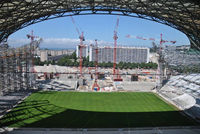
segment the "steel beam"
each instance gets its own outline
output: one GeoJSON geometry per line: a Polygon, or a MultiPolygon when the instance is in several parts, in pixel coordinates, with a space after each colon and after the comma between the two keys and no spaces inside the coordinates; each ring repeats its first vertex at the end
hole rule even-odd
{"type": "Polygon", "coordinates": [[[33,24],[50,19],[72,15],[98,14],[113,14],[127,16],[136,17],[153,21],[167,25],[180,31],[186,34],[190,40],[193,47],[200,48],[200,3],[196,0],[133,0],[22,0],[1,0],[0,5],[0,42],[8,38],[10,35],[18,30],[33,24]]]}

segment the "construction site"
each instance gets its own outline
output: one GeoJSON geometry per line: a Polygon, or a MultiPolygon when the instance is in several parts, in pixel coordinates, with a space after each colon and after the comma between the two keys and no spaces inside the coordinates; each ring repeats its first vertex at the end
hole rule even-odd
{"type": "Polygon", "coordinates": [[[2,45],[2,47],[0,51],[0,76],[0,91],[1,95],[6,94],[12,92],[21,91],[25,90],[36,89],[36,74],[34,74],[34,60],[33,62],[34,54],[34,49],[36,49],[40,43],[42,41],[40,40],[36,41],[32,41],[30,44],[17,48],[6,48],[6,45],[2,45]]]}
{"type": "MultiPolygon", "coordinates": [[[[63,0],[46,1],[42,0],[12,0],[14,1],[0,1],[0,119],[0,133],[13,134],[19,134],[26,133],[33,134],[50,133],[55,134],[70,133],[137,133],[144,134],[148,133],[199,134],[200,112],[200,35],[199,33],[200,28],[200,3],[197,1],[187,0],[183,1],[177,0],[163,0],[159,1],[149,0],[131,0],[133,1],[122,0],[118,1],[114,0],[77,0],[73,1],[63,0]],[[12,48],[12,44],[7,44],[11,35],[19,30],[36,23],[61,17],[67,17],[75,28],[67,27],[57,22],[60,28],[65,30],[64,38],[74,38],[76,43],[73,47],[78,46],[73,51],[63,50],[58,51],[43,49],[41,45],[42,41],[46,41],[48,36],[44,39],[34,35],[33,31],[25,36],[31,41],[23,46],[12,48]],[[121,23],[127,27],[124,33],[119,29],[122,19],[118,16],[125,16],[134,17],[151,21],[166,25],[180,32],[186,36],[189,43],[185,42],[183,38],[179,39],[175,32],[171,31],[172,35],[168,36],[170,32],[158,26],[154,27],[145,23],[136,28],[133,21],[133,27],[128,26],[128,23],[121,23]],[[102,33],[95,34],[101,32],[89,29],[95,24],[94,28],[101,28],[102,21],[94,18],[97,23],[93,23],[93,20],[79,21],[83,19],[77,19],[77,22],[86,23],[81,26],[90,26],[84,29],[86,34],[82,30],[83,27],[79,28],[72,16],[77,15],[91,15],[89,14],[113,15],[117,15],[113,22],[111,19],[105,19],[106,25],[111,22],[111,33],[103,35],[112,37],[103,39],[100,34],[107,33],[107,28],[103,24],[102,33]],[[147,41],[152,42],[152,47],[134,47],[138,45],[130,44],[131,41],[135,43],[137,39],[141,41],[147,41]],[[123,35],[129,41],[126,44],[121,40],[123,35]],[[109,46],[100,42],[106,39],[109,46]],[[73,29],[76,33],[78,37],[73,37],[73,29]],[[149,33],[143,32],[143,29],[149,29],[149,33]],[[37,50],[40,50],[40,56],[37,55],[37,50]],[[59,64],[61,57],[65,59],[59,64]],[[118,46],[122,43],[127,47],[118,46]],[[92,36],[87,33],[91,32],[92,36]],[[152,31],[157,31],[156,34],[152,31]]],[[[54,23],[45,23],[45,27],[51,24],[49,28],[41,32],[45,38],[44,32],[49,32],[53,30],[54,37],[58,36],[61,32],[57,33],[54,29],[58,29],[54,23]]],[[[63,24],[67,24],[65,18],[63,18],[63,24]]],[[[53,44],[55,46],[63,41],[53,44]]],[[[18,44],[22,45],[25,41],[18,44]]],[[[146,44],[140,43],[140,46],[146,44]]],[[[32,29],[36,30],[36,26],[32,29]]]]}
{"type": "Polygon", "coordinates": [[[89,92],[94,91],[134,91],[137,89],[141,89],[148,90],[152,89],[156,86],[157,72],[156,70],[133,69],[128,69],[120,70],[120,77],[118,76],[115,77],[121,78],[117,81],[113,79],[113,74],[111,73],[113,69],[111,68],[98,68],[98,72],[96,76],[95,69],[96,68],[90,68],[92,67],[86,68],[87,67],[82,68],[82,78],[79,73],[79,68],[75,67],[63,67],[55,65],[51,65],[47,66],[35,66],[35,70],[37,73],[37,79],[39,86],[39,88],[47,90],[57,90],[68,91],[72,90],[89,92]],[[146,88],[142,88],[145,84],[148,85],[146,88]]]}
{"type": "MultiPolygon", "coordinates": [[[[5,47],[1,49],[1,55],[0,59],[1,63],[0,67],[1,71],[1,81],[0,88],[1,94],[6,94],[7,92],[36,89],[43,90],[64,90],[89,91],[99,91],[103,92],[112,91],[129,91],[134,90],[132,85],[141,85],[140,82],[145,83],[147,86],[144,90],[154,89],[156,86],[158,71],[154,69],[147,69],[147,70],[136,68],[138,69],[125,69],[121,70],[115,66],[120,61],[119,58],[122,55],[117,55],[118,50],[117,47],[117,38],[118,40],[117,32],[119,24],[119,18],[117,18],[113,39],[114,39],[114,46],[110,52],[110,60],[106,61],[100,60],[104,54],[100,54],[102,48],[98,48],[98,42],[99,41],[95,40],[95,45],[91,47],[91,53],[90,57],[95,63],[95,67],[83,67],[83,56],[87,56],[88,49],[85,48],[84,41],[85,40],[84,33],[79,31],[76,25],[75,21],[71,15],[72,24],[73,23],[79,36],[80,42],[77,48],[77,52],[79,60],[79,67],[66,67],[54,65],[34,66],[34,58],[36,55],[36,51],[40,44],[42,39],[38,37],[33,35],[33,30],[32,33],[26,36],[31,39],[30,44],[16,48],[6,48],[5,45],[0,45],[5,47]],[[98,67],[99,60],[101,62],[113,62],[113,68],[104,68],[98,67]]],[[[143,48],[128,48],[130,47],[124,49],[124,54],[126,54],[129,49],[133,51],[128,52],[131,53],[138,52],[132,57],[124,57],[132,60],[126,62],[149,62],[149,50],[143,48]],[[137,55],[143,59],[135,61],[134,58],[137,55]]],[[[153,58],[158,62],[158,56],[153,58]]],[[[137,87],[134,89],[142,89],[137,87]]]]}
{"type": "MultiPolygon", "coordinates": [[[[170,72],[165,65],[165,60],[163,59],[163,55],[166,55],[163,50],[163,44],[167,42],[174,44],[177,42],[173,41],[164,40],[161,33],[160,38],[160,43],[158,47],[153,43],[153,48],[155,47],[160,48],[153,54],[149,52],[149,48],[135,47],[121,47],[117,46],[118,34],[119,20],[119,16],[117,19],[115,24],[113,37],[114,45],[113,47],[104,47],[98,46],[98,42],[97,38],[94,42],[94,45],[91,44],[89,49],[84,43],[85,40],[84,33],[80,31],[76,24],[76,23],[72,16],[70,16],[72,22],[75,28],[80,40],[80,44],[77,44],[76,51],[77,56],[79,64],[79,67],[70,67],[54,65],[34,66],[34,59],[42,39],[32,33],[26,36],[31,39],[30,44],[17,48],[6,48],[6,45],[2,45],[0,61],[1,61],[0,69],[1,69],[1,79],[0,90],[2,95],[8,92],[23,90],[29,90],[33,89],[42,90],[59,90],[66,91],[70,90],[86,92],[92,92],[133,91],[137,91],[138,89],[144,91],[149,91],[153,90],[157,88],[161,88],[164,80],[168,79],[170,72]],[[146,69],[137,67],[133,69],[120,69],[116,66],[119,62],[136,63],[147,63],[151,61],[159,65],[154,69],[146,69]],[[83,67],[83,56],[85,59],[88,55],[90,61],[94,62],[94,67],[83,67]],[[99,67],[99,63],[103,63],[104,62],[110,62],[114,66],[109,68],[99,67]]],[[[145,38],[137,36],[136,39],[153,41],[154,42],[156,38],[148,37],[150,38],[145,38]]],[[[130,39],[134,37],[130,35],[125,36],[130,39]]]]}

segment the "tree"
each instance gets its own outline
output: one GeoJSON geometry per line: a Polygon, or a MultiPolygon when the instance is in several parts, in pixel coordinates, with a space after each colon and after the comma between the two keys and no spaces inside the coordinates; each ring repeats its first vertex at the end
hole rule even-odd
{"type": "Polygon", "coordinates": [[[91,61],[90,63],[89,61],[89,67],[95,67],[95,62],[91,61]]]}
{"type": "Polygon", "coordinates": [[[77,59],[77,57],[76,52],[73,52],[71,56],[71,59],[74,59],[75,62],[77,59]]]}
{"type": "Polygon", "coordinates": [[[52,59],[52,63],[50,64],[55,65],[56,64],[54,59],[53,61],[52,59]]]}
{"type": "Polygon", "coordinates": [[[109,62],[107,63],[107,67],[113,67],[113,63],[109,62]]]}

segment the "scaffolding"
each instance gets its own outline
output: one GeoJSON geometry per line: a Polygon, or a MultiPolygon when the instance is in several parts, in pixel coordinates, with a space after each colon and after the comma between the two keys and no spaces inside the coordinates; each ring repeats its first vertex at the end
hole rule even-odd
{"type": "Polygon", "coordinates": [[[34,51],[38,46],[41,40],[37,41],[32,42],[32,44],[26,45],[18,48],[14,48],[0,49],[0,95],[3,95],[8,93],[13,92],[28,90],[34,89],[37,87],[36,84],[35,78],[36,78],[33,67],[32,61],[34,58],[35,53],[34,51]]]}

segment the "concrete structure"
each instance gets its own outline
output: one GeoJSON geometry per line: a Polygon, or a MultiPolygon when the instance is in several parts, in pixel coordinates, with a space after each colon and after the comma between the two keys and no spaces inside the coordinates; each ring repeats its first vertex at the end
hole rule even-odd
{"type": "MultiPolygon", "coordinates": [[[[90,55],[87,53],[89,53],[88,49],[88,45],[84,45],[83,47],[82,45],[82,57],[86,57],[90,55]]],[[[76,48],[76,54],[78,58],[80,55],[80,45],[77,45],[76,48]]]]}
{"type": "Polygon", "coordinates": [[[48,54],[46,50],[42,51],[40,53],[40,61],[43,62],[48,60],[48,54]]]}
{"type": "MultiPolygon", "coordinates": [[[[143,63],[141,62],[148,63],[149,61],[149,48],[143,47],[123,47],[119,46],[121,47],[117,47],[116,54],[116,61],[117,63],[122,62],[139,63],[143,63]]],[[[98,47],[98,61],[99,63],[106,62],[113,62],[113,54],[114,48],[112,47],[105,46],[101,47],[102,46],[98,47]]],[[[95,51],[95,47],[92,45],[90,45],[89,54],[90,61],[95,61],[95,55],[96,55],[95,51]]]]}
{"type": "Polygon", "coordinates": [[[191,74],[187,75],[182,75],[172,76],[168,81],[157,93],[167,100],[169,102],[177,106],[179,109],[184,110],[184,112],[193,118],[199,121],[200,117],[200,98],[199,100],[200,94],[200,74],[191,74]]]}
{"type": "Polygon", "coordinates": [[[35,53],[40,57],[40,61],[45,62],[43,61],[48,61],[49,59],[53,59],[54,57],[58,57],[64,55],[70,55],[74,52],[76,51],[74,50],[67,50],[69,49],[65,50],[45,50],[37,49],[35,53]]]}
{"type": "Polygon", "coordinates": [[[166,47],[163,52],[163,55],[164,59],[169,65],[174,66],[186,66],[184,67],[189,66],[187,67],[192,66],[200,66],[200,51],[194,50],[187,50],[187,47],[181,46],[182,47],[171,46],[170,47],[166,47]]]}
{"type": "Polygon", "coordinates": [[[8,134],[95,134],[93,133],[98,134],[199,134],[200,132],[200,131],[199,127],[195,127],[191,126],[193,127],[158,127],[134,128],[114,128],[100,129],[88,128],[90,129],[82,128],[67,129],[63,128],[58,129],[52,128],[47,128],[49,129],[43,128],[35,128],[27,129],[23,128],[13,129],[6,128],[1,130],[0,131],[5,132],[8,134]]]}

